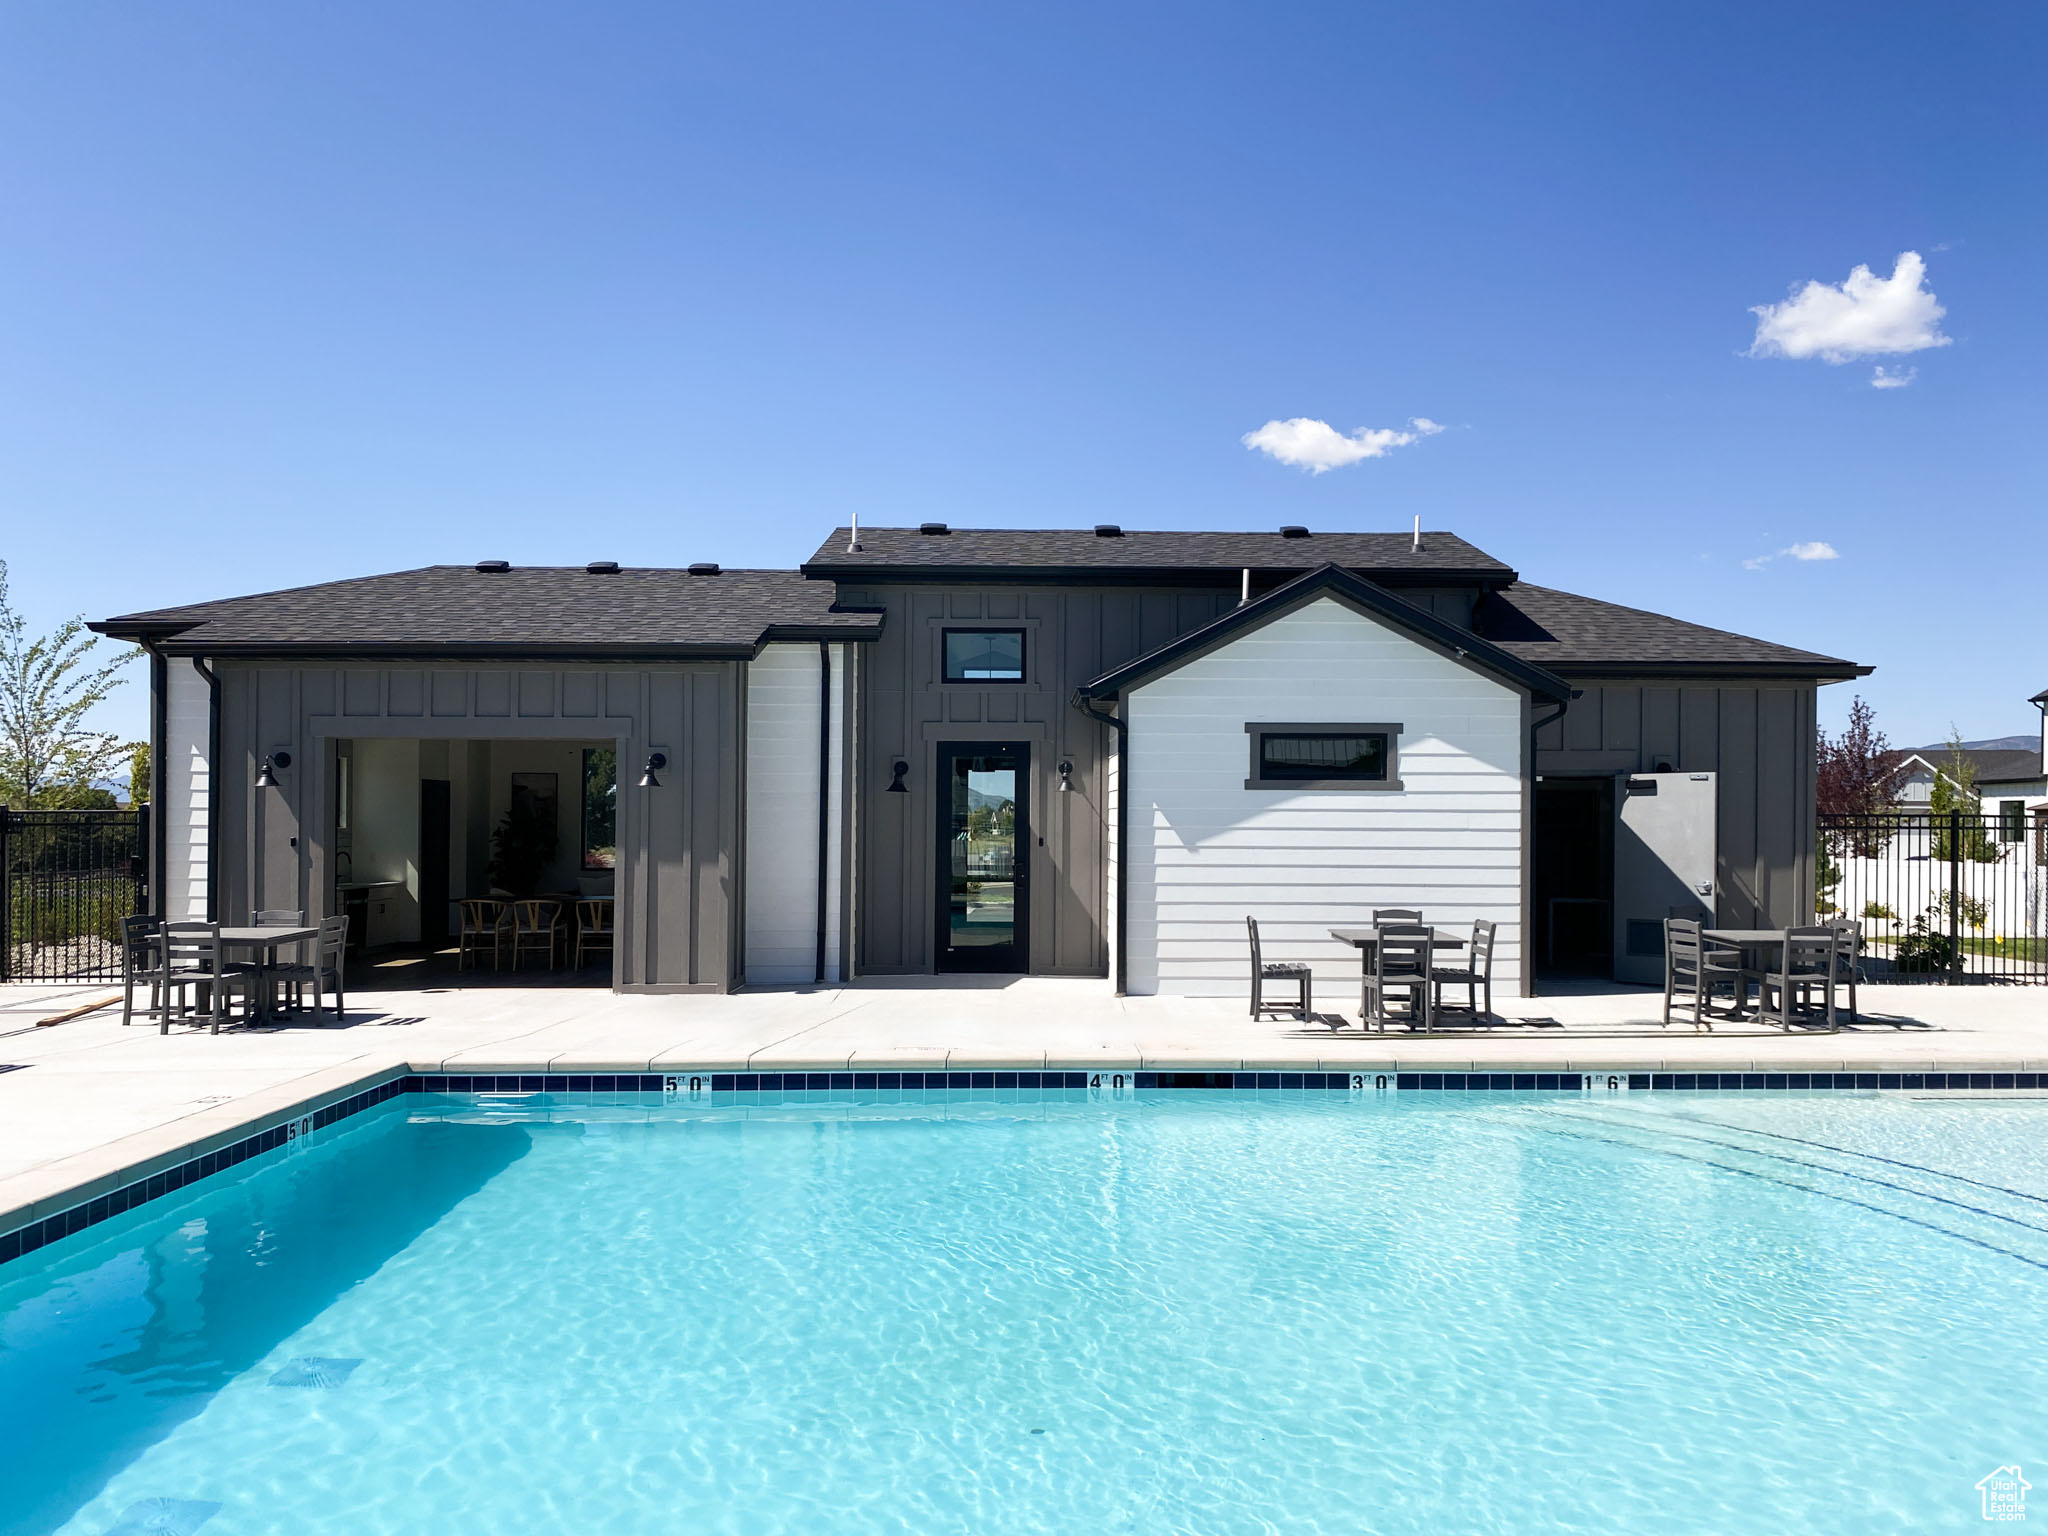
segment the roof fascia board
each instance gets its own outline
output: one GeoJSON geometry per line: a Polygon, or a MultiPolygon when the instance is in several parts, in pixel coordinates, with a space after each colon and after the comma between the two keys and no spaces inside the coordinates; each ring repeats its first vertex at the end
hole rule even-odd
{"type": "Polygon", "coordinates": [[[1473,671],[1526,690],[1534,696],[1561,703],[1568,700],[1571,691],[1565,680],[1390,594],[1342,567],[1327,564],[1083,686],[1079,693],[1089,698],[1111,698],[1219,649],[1240,637],[1322,598],[1330,597],[1366,617],[1390,624],[1437,653],[1473,671]]]}
{"type": "Polygon", "coordinates": [[[1697,683],[1714,681],[1807,680],[1822,684],[1850,680],[1871,675],[1875,667],[1822,657],[1815,663],[1794,661],[1772,662],[1686,662],[1559,661],[1549,669],[1575,684],[1613,680],[1641,681],[1668,678],[1697,683]]]}

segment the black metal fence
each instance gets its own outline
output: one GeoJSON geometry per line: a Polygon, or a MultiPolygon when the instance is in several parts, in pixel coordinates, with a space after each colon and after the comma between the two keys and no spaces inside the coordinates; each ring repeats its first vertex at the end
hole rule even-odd
{"type": "Polygon", "coordinates": [[[0,981],[92,979],[120,976],[120,919],[146,910],[147,807],[126,810],[0,810],[0,981]]]}
{"type": "Polygon", "coordinates": [[[1817,905],[1822,920],[1844,917],[1862,923],[1868,979],[1877,981],[1954,983],[1990,981],[2048,984],[2048,816],[1883,813],[1875,815],[1824,815],[1819,818],[1817,905]]]}

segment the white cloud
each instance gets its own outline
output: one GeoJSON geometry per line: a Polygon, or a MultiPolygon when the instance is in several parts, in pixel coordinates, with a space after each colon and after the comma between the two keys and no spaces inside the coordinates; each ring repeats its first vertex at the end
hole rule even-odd
{"type": "Polygon", "coordinates": [[[1752,307],[1759,320],[1749,357],[1818,358],[1833,365],[1868,356],[1905,354],[1950,344],[1951,339],[1941,334],[1939,324],[1946,311],[1924,284],[1925,262],[1916,251],[1902,252],[1889,279],[1877,278],[1866,266],[1858,265],[1840,286],[1808,281],[1781,304],[1752,307]]]}
{"type": "Polygon", "coordinates": [[[1359,429],[1346,436],[1324,421],[1310,418],[1274,419],[1240,438],[1243,444],[1283,463],[1303,468],[1316,475],[1366,459],[1382,457],[1392,450],[1445,430],[1429,418],[1415,417],[1405,429],[1359,429]]]}
{"type": "Polygon", "coordinates": [[[1790,558],[1802,562],[1835,560],[1839,558],[1839,553],[1832,545],[1824,541],[1815,540],[1794,543],[1770,554],[1745,559],[1742,566],[1746,570],[1757,570],[1779,558],[1790,558]]]}
{"type": "Polygon", "coordinates": [[[1917,368],[1910,366],[1894,370],[1888,370],[1885,365],[1875,365],[1871,386],[1878,389],[1897,389],[1909,386],[1917,376],[1917,368]]]}

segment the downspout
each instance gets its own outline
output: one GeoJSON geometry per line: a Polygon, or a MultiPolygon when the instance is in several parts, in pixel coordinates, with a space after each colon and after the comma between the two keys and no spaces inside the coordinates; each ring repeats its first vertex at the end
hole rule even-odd
{"type": "Polygon", "coordinates": [[[827,935],[829,899],[829,833],[831,709],[831,659],[829,642],[821,639],[818,644],[820,662],[819,765],[819,789],[817,835],[817,901],[815,951],[816,982],[822,984],[826,979],[827,935]]]}
{"type": "Polygon", "coordinates": [[[1128,855],[1129,839],[1128,732],[1127,723],[1116,715],[1098,711],[1094,701],[1077,691],[1073,699],[1074,706],[1090,718],[1115,729],[1118,773],[1118,821],[1116,847],[1118,879],[1117,908],[1115,915],[1116,957],[1115,994],[1120,997],[1127,995],[1128,955],[1128,922],[1130,867],[1128,855]]]}
{"type": "Polygon", "coordinates": [[[165,787],[167,780],[167,659],[153,641],[143,640],[141,646],[150,657],[152,705],[149,795],[151,824],[151,836],[149,889],[151,914],[159,919],[167,917],[166,893],[167,879],[167,812],[165,787]]]}
{"type": "Polygon", "coordinates": [[[220,849],[221,709],[221,680],[202,657],[194,656],[191,663],[209,685],[208,728],[208,752],[206,912],[208,922],[219,922],[218,901],[220,849]]]}

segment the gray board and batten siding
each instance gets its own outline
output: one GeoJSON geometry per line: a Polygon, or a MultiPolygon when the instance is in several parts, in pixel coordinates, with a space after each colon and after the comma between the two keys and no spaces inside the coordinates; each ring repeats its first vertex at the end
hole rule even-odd
{"type": "Polygon", "coordinates": [[[726,990],[740,974],[739,898],[745,689],[742,662],[717,662],[615,669],[267,666],[223,661],[215,665],[221,679],[221,768],[216,791],[224,835],[215,899],[225,920],[263,908],[292,907],[322,915],[333,883],[327,831],[333,824],[333,747],[336,740],[371,738],[466,741],[610,740],[619,750],[616,985],[639,990],[726,990]],[[283,749],[293,756],[274,790],[251,787],[264,756],[283,749]],[[655,750],[669,758],[658,790],[636,789],[637,767],[655,750]]]}

